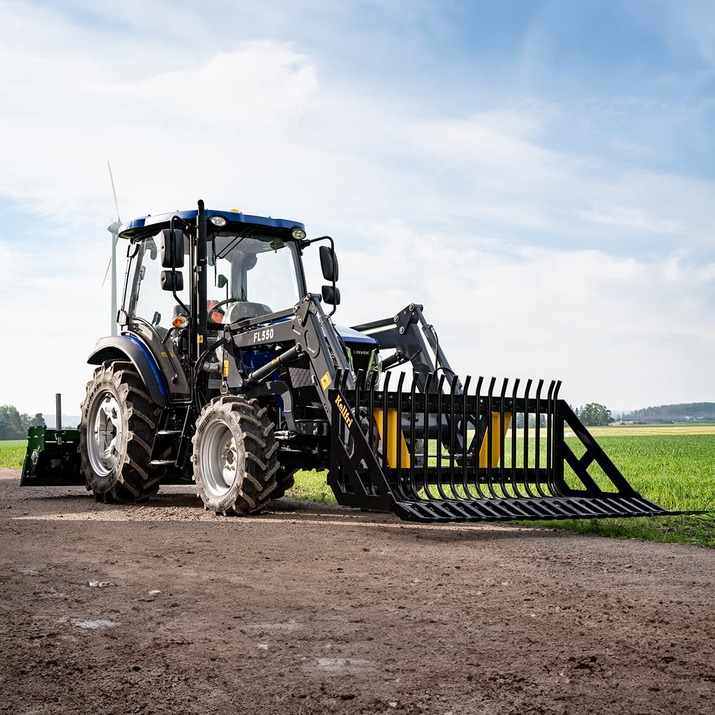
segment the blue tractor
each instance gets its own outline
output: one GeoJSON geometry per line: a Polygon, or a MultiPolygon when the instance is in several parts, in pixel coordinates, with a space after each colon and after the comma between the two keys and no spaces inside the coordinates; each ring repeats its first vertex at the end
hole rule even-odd
{"type": "Polygon", "coordinates": [[[338,262],[331,237],[308,238],[303,223],[209,209],[199,200],[197,209],[135,219],[122,226],[118,236],[128,242],[123,301],[117,316],[119,335],[99,339],[87,361],[96,367],[87,387],[78,430],[34,428],[22,474],[22,485],[83,484],[101,502],[143,502],[167,483],[192,483],[206,508],[217,513],[245,515],[257,512],[292,486],[296,470],[323,469],[340,505],[391,512],[406,520],[430,522],[549,519],[655,515],[670,513],[636,493],[559,394],[559,382],[458,378],[453,372],[432,327],[416,302],[387,318],[347,328],[335,326],[332,317],[340,301],[338,262]],[[315,245],[324,280],[320,296],[309,292],[302,259],[315,245]]]}

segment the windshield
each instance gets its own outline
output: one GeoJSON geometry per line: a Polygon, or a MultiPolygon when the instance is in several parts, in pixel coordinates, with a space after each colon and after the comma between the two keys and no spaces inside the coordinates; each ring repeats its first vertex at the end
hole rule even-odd
{"type": "Polygon", "coordinates": [[[209,270],[208,289],[209,302],[215,301],[223,315],[222,320],[216,320],[220,316],[212,315],[214,321],[227,323],[250,317],[254,317],[290,308],[300,300],[299,282],[296,275],[294,252],[281,239],[268,237],[252,237],[218,234],[213,237],[208,253],[209,270]]]}
{"type": "MultiPolygon", "coordinates": [[[[273,237],[240,236],[233,234],[218,234],[210,237],[207,248],[207,310],[212,321],[219,323],[226,323],[292,308],[300,299],[304,290],[296,272],[296,247],[292,242],[284,243],[281,239],[273,237]]],[[[187,311],[177,303],[171,291],[161,289],[161,272],[168,269],[161,267],[161,258],[154,239],[150,238],[130,246],[131,261],[128,268],[127,285],[130,289],[124,306],[130,316],[140,318],[152,324],[161,333],[170,329],[172,318],[187,311]]],[[[178,298],[189,309],[191,301],[190,289],[191,273],[189,256],[190,246],[187,238],[184,249],[186,257],[184,268],[177,271],[183,274],[184,289],[177,292],[178,298]]]]}

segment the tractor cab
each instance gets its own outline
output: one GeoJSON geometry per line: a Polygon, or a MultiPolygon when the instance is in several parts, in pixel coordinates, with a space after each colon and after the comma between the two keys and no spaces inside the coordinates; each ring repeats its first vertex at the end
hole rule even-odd
{"type": "Polygon", "coordinates": [[[320,245],[320,259],[324,277],[330,284],[323,287],[323,301],[336,305],[339,293],[335,285],[337,277],[337,262],[330,237],[307,240],[303,223],[244,214],[236,211],[204,210],[202,223],[196,210],[138,218],[121,227],[118,236],[129,240],[123,302],[117,318],[124,337],[136,335],[154,356],[166,353],[182,362],[182,373],[190,372],[200,354],[219,339],[227,325],[264,317],[266,322],[286,319],[285,314],[308,294],[302,256],[305,248],[318,241],[328,241],[330,246],[320,245]]]}
{"type": "Polygon", "coordinates": [[[136,219],[121,228],[119,236],[130,240],[123,304],[120,313],[120,324],[131,327],[134,322],[149,323],[162,337],[181,323],[181,315],[187,320],[203,311],[207,313],[207,328],[270,314],[294,306],[307,291],[301,256],[305,240],[305,229],[300,223],[247,215],[236,212],[206,211],[207,227],[205,246],[200,246],[193,234],[196,211],[136,219]],[[205,278],[205,301],[199,304],[201,282],[200,278],[205,278]]]}

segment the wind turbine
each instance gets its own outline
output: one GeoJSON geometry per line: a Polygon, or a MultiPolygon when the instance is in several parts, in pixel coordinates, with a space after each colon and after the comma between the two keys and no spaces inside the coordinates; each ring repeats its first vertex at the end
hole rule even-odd
{"type": "Polygon", "coordinates": [[[116,192],[110,162],[107,162],[112,187],[117,219],[106,228],[112,236],[112,241],[111,258],[106,270],[102,285],[106,282],[107,273],[111,270],[111,288],[110,311],[110,333],[113,337],[117,335],[117,282],[116,259],[116,250],[118,239],[119,230],[122,224],[120,217],[116,192]]]}

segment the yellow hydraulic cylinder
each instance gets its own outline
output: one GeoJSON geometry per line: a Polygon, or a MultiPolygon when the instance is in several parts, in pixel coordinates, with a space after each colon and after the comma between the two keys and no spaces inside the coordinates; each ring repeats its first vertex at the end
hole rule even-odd
{"type": "Polygon", "coordinates": [[[400,449],[400,466],[404,468],[410,468],[410,453],[403,433],[400,428],[398,411],[393,408],[388,408],[387,413],[387,436],[383,435],[384,420],[382,408],[374,408],[374,417],[379,437],[383,443],[388,465],[391,468],[397,468],[397,445],[399,439],[400,449]]]}
{"type": "Polygon", "coordinates": [[[511,413],[504,413],[504,420],[502,425],[501,412],[492,412],[490,424],[482,440],[479,455],[479,467],[484,468],[490,466],[494,468],[498,466],[501,458],[501,450],[502,438],[506,436],[512,417],[511,413]],[[491,465],[489,465],[489,440],[491,440],[491,465]]]}

